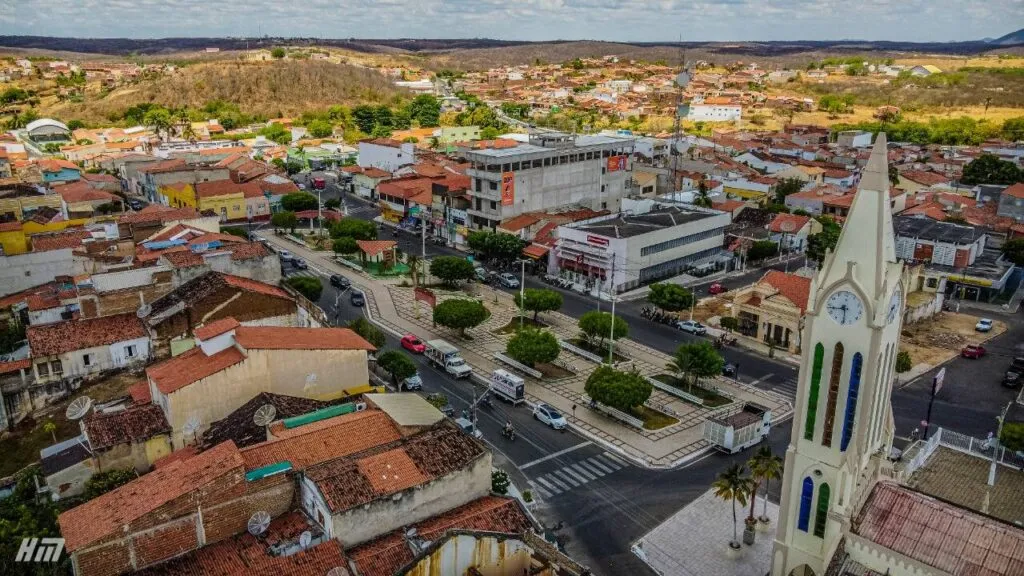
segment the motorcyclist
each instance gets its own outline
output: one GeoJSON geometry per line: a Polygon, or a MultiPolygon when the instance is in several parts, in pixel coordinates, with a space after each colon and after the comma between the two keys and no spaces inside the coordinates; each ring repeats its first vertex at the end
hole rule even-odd
{"type": "Polygon", "coordinates": [[[511,421],[509,420],[508,420],[505,425],[504,429],[503,430],[503,434],[506,436],[511,437],[514,432],[513,426],[511,421]]]}

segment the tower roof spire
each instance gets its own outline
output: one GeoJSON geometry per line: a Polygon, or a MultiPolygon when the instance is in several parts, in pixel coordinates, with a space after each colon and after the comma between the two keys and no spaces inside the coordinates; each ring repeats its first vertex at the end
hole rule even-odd
{"type": "Polygon", "coordinates": [[[862,173],[858,188],[834,252],[826,260],[818,286],[826,286],[844,276],[850,263],[858,263],[855,275],[862,287],[868,290],[880,291],[886,276],[887,263],[896,263],[895,242],[889,190],[887,139],[885,133],[879,133],[868,161],[862,173]]]}

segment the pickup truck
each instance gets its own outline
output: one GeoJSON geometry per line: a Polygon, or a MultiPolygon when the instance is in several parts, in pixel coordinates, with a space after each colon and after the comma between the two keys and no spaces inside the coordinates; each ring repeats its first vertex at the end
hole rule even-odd
{"type": "Polygon", "coordinates": [[[424,356],[434,365],[445,370],[450,375],[456,378],[467,378],[471,375],[472,371],[470,367],[461,357],[458,349],[454,346],[444,340],[429,340],[425,344],[424,356]]]}

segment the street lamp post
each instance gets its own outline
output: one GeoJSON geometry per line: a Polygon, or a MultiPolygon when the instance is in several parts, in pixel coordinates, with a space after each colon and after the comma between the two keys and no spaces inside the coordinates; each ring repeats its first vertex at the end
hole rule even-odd
{"type": "Polygon", "coordinates": [[[520,328],[522,329],[524,325],[525,309],[525,298],[524,294],[525,288],[525,267],[526,259],[520,259],[519,262],[521,265],[520,294],[520,328]]]}

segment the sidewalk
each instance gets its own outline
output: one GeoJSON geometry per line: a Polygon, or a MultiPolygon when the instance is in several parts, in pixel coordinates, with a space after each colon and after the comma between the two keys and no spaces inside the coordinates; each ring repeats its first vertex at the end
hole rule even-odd
{"type": "MultiPolygon", "coordinates": [[[[705,453],[710,447],[702,438],[702,422],[712,410],[685,402],[674,396],[655,388],[648,403],[677,418],[679,422],[658,430],[636,429],[589,408],[582,399],[586,379],[598,365],[564,350],[559,358],[575,374],[542,382],[525,375],[528,404],[547,403],[558,408],[577,431],[639,465],[650,468],[671,468],[705,453]]],[[[504,351],[511,334],[495,333],[519,315],[510,295],[475,283],[468,292],[432,288],[439,302],[451,298],[478,298],[491,312],[491,317],[480,326],[466,331],[471,340],[461,341],[452,330],[433,326],[431,309],[426,305],[414,300],[412,287],[399,287],[396,281],[379,280],[340,265],[329,256],[273,235],[264,235],[272,244],[279,245],[305,259],[313,269],[325,274],[344,273],[367,295],[367,314],[373,322],[396,337],[412,332],[424,339],[443,338],[459,347],[466,362],[485,380],[495,368],[511,369],[495,359],[494,354],[504,351]]],[[[719,377],[712,383],[737,401],[751,401],[771,408],[778,419],[788,417],[792,408],[782,396],[719,377]]],[[[669,356],[634,341],[625,339],[616,342],[616,351],[631,359],[627,365],[650,377],[663,372],[669,356]]],[[[540,319],[561,339],[574,338],[579,332],[576,319],[563,314],[550,312],[541,314],[540,319]]]]}

